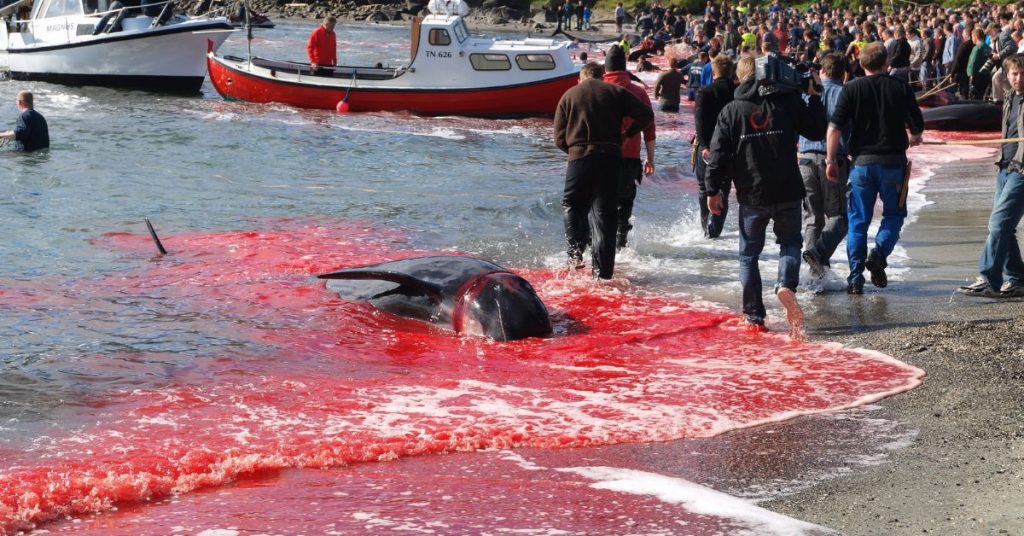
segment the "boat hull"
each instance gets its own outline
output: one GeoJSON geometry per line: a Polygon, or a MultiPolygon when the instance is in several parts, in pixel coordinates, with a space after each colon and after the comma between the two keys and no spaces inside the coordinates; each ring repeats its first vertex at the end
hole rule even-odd
{"type": "Polygon", "coordinates": [[[261,103],[282,103],[298,107],[333,110],[346,96],[350,112],[403,111],[426,115],[458,115],[492,117],[550,116],[554,114],[557,104],[563,93],[577,83],[578,75],[574,73],[528,83],[478,88],[428,88],[366,83],[351,86],[318,84],[315,77],[309,76],[295,80],[277,79],[274,71],[259,73],[247,70],[245,62],[228,62],[210,52],[207,62],[211,81],[221,95],[229,99],[261,103]]]}
{"type": "Polygon", "coordinates": [[[199,92],[206,74],[205,54],[208,50],[208,42],[212,41],[214,48],[219,47],[226,39],[231,28],[227,21],[198,24],[190,24],[147,32],[125,32],[117,34],[104,34],[98,38],[58,45],[12,47],[7,50],[10,78],[17,80],[34,80],[73,85],[93,85],[172,92],[199,92]]]}

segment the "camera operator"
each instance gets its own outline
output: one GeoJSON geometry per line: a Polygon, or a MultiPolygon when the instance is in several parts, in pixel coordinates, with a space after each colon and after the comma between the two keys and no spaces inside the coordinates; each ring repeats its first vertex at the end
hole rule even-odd
{"type": "MultiPolygon", "coordinates": [[[[798,156],[799,167],[807,193],[803,203],[804,233],[804,250],[802,257],[815,277],[820,278],[825,275],[825,269],[830,266],[830,259],[846,235],[848,228],[846,194],[849,165],[845,143],[848,138],[848,132],[844,132],[836,156],[838,167],[838,180],[834,182],[826,179],[826,146],[824,142],[811,140],[801,137],[799,141],[798,156]]],[[[843,53],[833,52],[824,56],[821,62],[822,98],[826,111],[826,121],[831,117],[843,88],[848,70],[847,61],[843,53]]]]}
{"type": "Polygon", "coordinates": [[[799,86],[792,86],[794,70],[773,54],[756,60],[746,55],[738,62],[737,73],[740,82],[733,99],[720,113],[711,143],[706,178],[709,211],[720,215],[723,209],[722,193],[729,178],[734,182],[739,208],[740,241],[739,246],[740,280],[743,290],[743,310],[746,321],[752,329],[763,332],[766,312],[762,297],[762,283],[758,263],[765,241],[767,225],[771,220],[780,250],[778,280],[774,292],[785,309],[792,336],[802,336],[803,314],[796,299],[802,242],[801,231],[801,205],[805,192],[794,149],[799,135],[812,140],[822,140],[825,134],[825,110],[815,85],[807,82],[805,90],[810,96],[807,102],[801,99],[799,86]],[[780,72],[783,76],[773,81],[768,75],[780,72]],[[761,78],[754,75],[760,71],[767,75],[761,78]]]}

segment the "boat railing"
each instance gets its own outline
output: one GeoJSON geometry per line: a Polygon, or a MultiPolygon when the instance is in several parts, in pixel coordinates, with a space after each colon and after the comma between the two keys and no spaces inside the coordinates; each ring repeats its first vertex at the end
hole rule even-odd
{"type": "MultiPolygon", "coordinates": [[[[164,0],[132,6],[126,6],[101,12],[85,13],[84,18],[89,19],[98,17],[99,21],[94,26],[93,35],[100,33],[110,33],[118,31],[122,21],[130,16],[134,17],[136,12],[146,17],[152,17],[151,28],[161,25],[173,15],[173,8],[177,0],[164,0]]],[[[51,25],[53,19],[63,19],[66,36],[69,41],[78,34],[78,25],[73,24],[77,21],[82,21],[84,15],[74,15],[48,18],[38,17],[31,19],[11,19],[10,24],[19,32],[27,32],[34,33],[33,25],[44,20],[51,25]]]]}

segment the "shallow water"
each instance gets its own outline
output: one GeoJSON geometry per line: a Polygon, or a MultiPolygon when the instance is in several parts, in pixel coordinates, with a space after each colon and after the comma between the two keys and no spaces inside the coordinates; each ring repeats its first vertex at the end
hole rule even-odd
{"type": "MultiPolygon", "coordinates": [[[[529,463],[508,453],[439,458],[447,452],[533,447],[541,450],[698,438],[800,414],[856,405],[914,386],[922,373],[884,356],[744,332],[731,312],[737,300],[734,215],[723,240],[704,242],[695,217],[696,187],[684,159],[692,125],[689,113],[659,118],[658,172],[640,187],[632,246],[621,254],[617,280],[603,285],[559,270],[564,248],[559,203],[565,157],[552,146],[549,119],[506,121],[396,114],[347,115],[222,101],[208,85],[202,99],[36,84],[37,107],[49,120],[53,147],[40,155],[2,154],[0,213],[9,226],[0,241],[0,533],[63,517],[115,509],[117,526],[143,527],[126,533],[195,533],[207,529],[282,532],[396,528],[472,533],[486,527],[542,533],[617,533],[623,522],[598,499],[574,519],[564,517],[578,507],[572,491],[597,486],[629,510],[638,532],[671,532],[681,518],[703,535],[753,526],[756,534],[820,530],[744,508],[704,511],[699,503],[715,492],[699,491],[625,456],[609,471],[556,459],[545,467],[562,478],[529,483],[529,463]],[[554,315],[556,331],[551,339],[499,344],[468,338],[340,301],[310,275],[335,268],[435,252],[466,252],[504,263],[533,281],[554,315]],[[527,487],[527,514],[461,498],[457,508],[442,505],[447,492],[430,489],[451,462],[468,469],[469,489],[485,489],[508,473],[516,474],[491,503],[527,487]],[[297,488],[297,499],[271,520],[256,515],[279,490],[297,488]],[[141,221],[151,217],[171,254],[158,258],[141,221]],[[363,500],[341,515],[318,504],[347,493],[363,500]],[[550,520],[529,515],[550,510],[550,520]]],[[[342,55],[362,62],[401,61],[407,28],[343,27],[342,55]]],[[[284,23],[252,43],[262,56],[300,58],[309,23],[284,23]]],[[[109,533],[108,514],[58,528],[109,533]]],[[[237,34],[221,51],[242,55],[246,43],[237,34]]],[[[957,155],[938,150],[920,157],[935,164],[957,155]]],[[[18,85],[0,85],[0,102],[12,102],[18,85]]],[[[775,272],[770,251],[762,271],[775,272]]]]}

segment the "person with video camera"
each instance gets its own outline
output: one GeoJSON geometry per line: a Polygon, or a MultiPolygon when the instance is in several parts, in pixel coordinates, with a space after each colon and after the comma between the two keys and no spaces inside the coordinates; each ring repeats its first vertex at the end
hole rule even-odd
{"type": "Polygon", "coordinates": [[[847,292],[854,295],[863,294],[865,268],[870,272],[872,285],[880,288],[887,287],[887,258],[894,249],[907,213],[906,203],[909,173],[909,166],[906,153],[909,146],[921,144],[924,121],[913,91],[908,84],[885,74],[887,54],[881,43],[871,43],[861,52],[860,62],[867,75],[846,84],[830,117],[827,135],[826,177],[833,182],[840,178],[840,142],[844,129],[849,128],[850,136],[846,146],[853,163],[849,178],[847,251],[850,269],[847,292]],[[867,232],[873,216],[875,204],[880,197],[883,206],[882,217],[875,239],[875,247],[867,253],[867,232]]]}
{"type": "Polygon", "coordinates": [[[745,55],[737,64],[737,75],[740,81],[734,100],[725,106],[719,115],[709,150],[709,160],[705,177],[708,208],[713,214],[721,214],[724,204],[721,193],[730,178],[733,182],[739,207],[740,240],[739,245],[740,279],[743,290],[743,310],[746,322],[754,331],[764,331],[766,312],[762,296],[762,283],[758,262],[765,243],[767,225],[771,222],[780,248],[778,277],[774,292],[785,309],[792,335],[802,338],[803,314],[796,298],[801,258],[801,204],[806,192],[797,161],[796,147],[798,135],[814,141],[823,139],[826,131],[825,110],[813,77],[804,77],[775,54],[757,58],[745,55]],[[806,102],[801,98],[801,89],[810,96],[806,102]]]}
{"type": "MultiPolygon", "coordinates": [[[[802,256],[814,278],[824,278],[832,256],[845,237],[848,229],[846,192],[849,166],[845,143],[849,133],[845,131],[836,154],[838,166],[838,180],[833,181],[826,178],[826,144],[822,141],[814,141],[801,137],[799,141],[798,154],[799,167],[807,193],[803,202],[804,224],[804,250],[802,256]]],[[[843,89],[848,71],[847,59],[842,53],[832,52],[822,58],[820,68],[823,87],[822,99],[826,109],[826,120],[831,117],[843,89]]]]}

